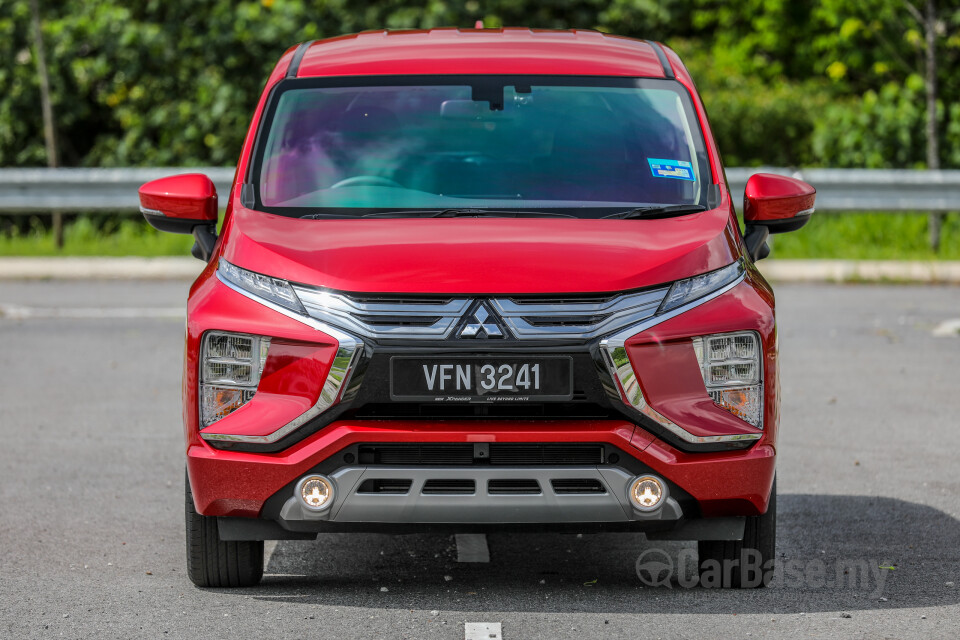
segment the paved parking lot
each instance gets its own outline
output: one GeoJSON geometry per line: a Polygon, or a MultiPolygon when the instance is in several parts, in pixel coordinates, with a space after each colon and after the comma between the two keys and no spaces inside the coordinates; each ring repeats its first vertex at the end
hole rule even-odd
{"type": "Polygon", "coordinates": [[[185,282],[2,282],[0,292],[0,638],[174,637],[464,638],[467,623],[501,623],[503,639],[611,637],[955,637],[960,623],[960,337],[934,337],[960,316],[960,287],[790,285],[778,287],[783,406],[779,469],[780,509],[778,551],[784,570],[771,590],[741,592],[683,588],[678,582],[693,569],[690,544],[647,542],[642,535],[488,535],[489,563],[459,563],[455,536],[328,535],[315,542],[272,543],[264,583],[256,589],[198,591],[185,578],[182,522],[183,474],[179,397],[185,282]],[[647,587],[636,574],[640,555],[673,563],[675,579],[667,586],[647,587]]]}

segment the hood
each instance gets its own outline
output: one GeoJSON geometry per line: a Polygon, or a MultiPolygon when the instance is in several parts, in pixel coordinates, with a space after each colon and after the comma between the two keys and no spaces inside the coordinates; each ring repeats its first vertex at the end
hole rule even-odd
{"type": "Polygon", "coordinates": [[[729,210],[719,209],[679,217],[657,220],[586,220],[559,218],[481,218],[306,220],[252,211],[239,206],[225,223],[222,257],[242,268],[291,281],[348,292],[466,294],[605,293],[641,288],[689,277],[730,264],[742,254],[729,210]]]}

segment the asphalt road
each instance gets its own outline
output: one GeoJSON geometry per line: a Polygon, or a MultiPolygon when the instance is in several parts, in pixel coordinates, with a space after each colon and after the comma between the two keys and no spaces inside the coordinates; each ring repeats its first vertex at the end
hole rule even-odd
{"type": "Polygon", "coordinates": [[[501,622],[503,639],[612,637],[955,637],[960,624],[960,482],[960,337],[933,337],[939,324],[960,317],[960,288],[888,286],[782,286],[778,288],[783,405],[779,468],[779,552],[784,570],[773,589],[740,592],[643,585],[634,567],[644,551],[663,548],[669,561],[689,570],[691,545],[647,542],[642,535],[489,535],[489,563],[460,563],[454,536],[329,535],[317,541],[273,544],[262,586],[243,590],[197,590],[185,579],[182,518],[183,472],[179,398],[185,283],[2,282],[0,288],[0,505],[0,637],[5,638],[251,638],[464,638],[466,622],[501,622]]]}

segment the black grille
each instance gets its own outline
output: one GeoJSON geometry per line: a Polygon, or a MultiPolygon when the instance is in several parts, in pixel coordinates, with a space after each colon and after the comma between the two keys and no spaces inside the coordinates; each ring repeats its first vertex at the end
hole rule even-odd
{"type": "Polygon", "coordinates": [[[568,445],[536,444],[532,445],[520,444],[491,445],[490,456],[490,463],[496,465],[594,465],[603,463],[603,447],[599,445],[568,445]]]}
{"type": "Polygon", "coordinates": [[[358,451],[359,464],[375,465],[413,466],[417,465],[462,466],[478,464],[527,466],[532,465],[595,465],[604,463],[604,446],[597,444],[512,444],[490,443],[488,451],[479,449],[472,444],[386,444],[360,445],[358,451]]]}
{"type": "Polygon", "coordinates": [[[369,295],[351,294],[347,296],[353,301],[362,304],[381,304],[404,305],[416,305],[435,304],[440,305],[447,304],[455,299],[451,297],[442,297],[422,296],[422,297],[402,295],[369,295]]]}
{"type": "Polygon", "coordinates": [[[485,419],[563,419],[588,418],[605,419],[617,416],[609,409],[590,402],[569,402],[498,404],[408,403],[393,402],[389,403],[369,403],[361,407],[351,415],[358,419],[401,419],[405,418],[446,419],[469,419],[474,418],[485,419]]]}
{"type": "Polygon", "coordinates": [[[547,304],[563,305],[574,304],[604,304],[612,300],[621,294],[592,296],[552,297],[545,296],[541,297],[536,296],[524,297],[510,297],[508,299],[517,304],[534,304],[538,305],[547,304]]]}
{"type": "Polygon", "coordinates": [[[541,494],[541,490],[538,482],[533,479],[491,479],[488,483],[488,493],[494,495],[536,494],[541,494]]]}
{"type": "Polygon", "coordinates": [[[599,494],[606,493],[605,488],[599,480],[593,479],[555,479],[551,481],[555,493],[560,494],[599,494]]]}
{"type": "Polygon", "coordinates": [[[399,316],[383,315],[361,314],[353,314],[355,318],[368,325],[373,326],[378,326],[385,325],[392,326],[417,327],[424,326],[428,327],[433,325],[443,318],[440,316],[399,316]]]}
{"type": "Polygon", "coordinates": [[[368,479],[361,484],[357,491],[358,493],[381,494],[404,494],[408,493],[412,483],[412,480],[394,479],[368,479]]]}
{"type": "Polygon", "coordinates": [[[475,481],[471,479],[466,480],[458,479],[432,479],[426,481],[422,490],[422,494],[471,494],[475,492],[475,481]]]}
{"type": "Polygon", "coordinates": [[[429,445],[403,444],[401,445],[364,445],[359,448],[359,463],[364,464],[401,465],[467,465],[472,464],[474,451],[473,444],[446,444],[429,445]]]}
{"type": "Polygon", "coordinates": [[[522,318],[531,325],[536,327],[557,326],[590,326],[598,324],[604,320],[607,316],[597,315],[599,316],[550,316],[546,317],[530,316],[522,318]]]}

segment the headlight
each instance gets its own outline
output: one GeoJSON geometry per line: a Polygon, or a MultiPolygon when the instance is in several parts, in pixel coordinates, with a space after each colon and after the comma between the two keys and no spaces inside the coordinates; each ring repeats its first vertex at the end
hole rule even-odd
{"type": "Polygon", "coordinates": [[[221,258],[218,267],[218,273],[223,279],[240,288],[258,297],[300,314],[306,314],[304,309],[292,286],[287,281],[256,273],[236,266],[221,258]]]}
{"type": "Polygon", "coordinates": [[[223,418],[242,406],[254,396],[265,364],[270,342],[269,338],[251,335],[221,332],[208,332],[203,336],[200,366],[200,410],[201,428],[206,427],[223,418]]]}
{"type": "Polygon", "coordinates": [[[762,399],[761,351],[759,336],[753,332],[712,335],[694,338],[693,343],[707,391],[716,404],[756,427],[762,428],[762,399]]]}
{"type": "Polygon", "coordinates": [[[707,295],[737,280],[744,272],[745,268],[742,259],[720,269],[686,279],[675,282],[671,287],[656,313],[660,314],[682,306],[707,295]]]}

